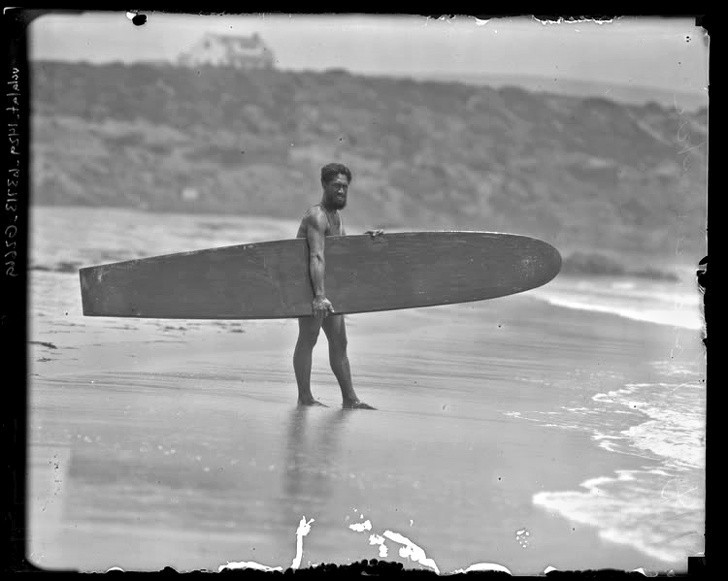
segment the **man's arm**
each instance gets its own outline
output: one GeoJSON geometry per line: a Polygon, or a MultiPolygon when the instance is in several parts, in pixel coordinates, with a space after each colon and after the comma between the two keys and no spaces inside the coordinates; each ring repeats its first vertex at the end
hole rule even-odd
{"type": "Polygon", "coordinates": [[[325,295],[325,234],[326,222],[324,216],[314,213],[308,217],[306,227],[306,235],[309,251],[309,272],[314,296],[312,307],[314,316],[325,317],[330,313],[335,311],[325,295]]]}

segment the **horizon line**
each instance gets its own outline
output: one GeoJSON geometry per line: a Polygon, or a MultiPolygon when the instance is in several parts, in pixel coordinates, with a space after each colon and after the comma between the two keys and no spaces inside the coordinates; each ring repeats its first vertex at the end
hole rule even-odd
{"type": "MultiPolygon", "coordinates": [[[[541,75],[534,73],[510,73],[459,71],[455,72],[443,71],[425,71],[421,70],[407,71],[389,71],[355,70],[340,66],[311,68],[297,67],[272,67],[274,71],[283,72],[322,73],[339,71],[355,76],[378,77],[410,78],[414,80],[424,80],[428,79],[467,83],[465,79],[473,81],[500,80],[524,80],[543,81],[549,83],[568,83],[584,85],[621,87],[625,89],[670,92],[681,95],[695,97],[708,97],[708,88],[698,89],[675,89],[657,85],[639,84],[614,80],[590,80],[574,77],[563,77],[555,79],[549,75],[541,75]]],[[[115,64],[120,64],[128,66],[137,64],[182,66],[173,59],[157,58],[138,58],[133,60],[115,59],[97,61],[81,58],[51,58],[28,58],[28,64],[48,62],[100,66],[115,64]]]]}

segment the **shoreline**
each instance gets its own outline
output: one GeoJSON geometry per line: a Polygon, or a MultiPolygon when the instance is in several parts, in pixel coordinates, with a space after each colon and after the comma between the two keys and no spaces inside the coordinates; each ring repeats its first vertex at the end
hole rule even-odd
{"type": "MultiPolygon", "coordinates": [[[[449,471],[436,470],[451,493],[471,485],[445,474],[478,469],[478,480],[489,485],[493,499],[506,498],[511,511],[483,499],[498,523],[510,523],[511,532],[474,520],[465,529],[482,530],[487,538],[497,539],[495,555],[487,553],[474,562],[499,562],[515,572],[537,574],[549,565],[563,570],[576,569],[582,555],[590,555],[589,568],[610,568],[617,562],[658,572],[681,568],[643,554],[638,549],[601,540],[598,528],[574,523],[533,504],[533,495],[541,491],[579,491],[586,480],[659,464],[650,460],[623,456],[600,449],[590,433],[559,430],[504,415],[508,411],[543,412],[582,393],[555,386],[569,378],[569,360],[578,361],[583,342],[602,349],[633,336],[664,336],[664,327],[602,313],[589,313],[553,306],[527,295],[472,305],[348,316],[352,368],[359,396],[381,408],[373,417],[349,415],[342,430],[351,430],[348,456],[336,455],[340,471],[355,470],[349,456],[361,456],[368,472],[386,479],[386,465],[401,463],[400,455],[371,456],[397,442],[437,457],[449,471]],[[550,363],[543,342],[549,328],[558,328],[561,363],[550,363]],[[519,453],[519,465],[494,452],[489,442],[501,442],[501,449],[519,453]],[[518,529],[530,531],[529,545],[523,547],[512,537],[518,529]],[[501,481],[484,471],[489,462],[498,467],[501,481]],[[487,382],[490,397],[477,396],[477,385],[487,382]],[[467,327],[471,336],[462,344],[462,330],[467,327]],[[547,377],[541,385],[523,380],[547,377]],[[461,443],[470,441],[473,450],[464,451],[461,443]],[[585,465],[572,461],[579,456],[589,460],[585,465]],[[538,441],[542,454],[529,450],[538,441]],[[509,491],[501,482],[517,487],[509,491]]],[[[295,386],[289,360],[295,338],[295,321],[218,322],[140,321],[95,321],[90,329],[71,319],[56,337],[47,334],[51,321],[34,320],[31,341],[55,341],[56,350],[36,343],[30,347],[35,359],[51,355],[56,361],[31,361],[31,416],[33,426],[47,430],[41,437],[29,436],[30,447],[41,446],[58,420],[43,410],[61,409],[67,425],[76,427],[81,442],[69,440],[69,457],[87,454],[79,444],[95,430],[103,442],[106,429],[92,419],[112,415],[115,399],[133,407],[147,400],[165,414],[166,429],[148,428],[164,441],[185,428],[171,412],[191,413],[172,399],[177,392],[200,407],[202,434],[215,430],[216,414],[235,417],[234,409],[255,409],[275,425],[294,410],[295,386]],[[101,393],[111,405],[104,409],[94,402],[101,393]],[[83,414],[68,408],[68,396],[76,402],[83,414]]],[[[361,500],[358,509],[378,527],[399,531],[426,550],[443,572],[468,567],[466,556],[474,553],[448,545],[448,535],[462,538],[463,531],[444,526],[439,533],[428,530],[426,521],[447,523],[446,512],[408,504],[397,490],[414,485],[404,480],[386,492],[404,504],[395,512],[368,502],[346,481],[345,490],[361,500]],[[411,529],[404,513],[409,512],[426,529],[411,529]]],[[[307,501],[320,515],[304,510],[306,518],[318,518],[304,544],[304,562],[333,562],[326,555],[338,554],[340,562],[379,557],[363,536],[347,530],[345,522],[334,523],[349,511],[331,489],[333,508],[321,499],[307,501]]],[[[273,566],[284,566],[290,549],[280,522],[272,545],[264,550],[258,537],[255,553],[242,547],[216,561],[254,560],[273,566]]],[[[314,374],[319,397],[333,407],[311,418],[337,418],[337,388],[328,368],[323,344],[314,352],[314,374]]],[[[637,354],[614,360],[627,376],[642,357],[637,354]]],[[[190,540],[189,563],[200,562],[200,539],[190,540]]],[[[610,379],[609,385],[593,384],[583,397],[623,384],[610,379]]],[[[188,561],[170,546],[166,553],[182,565],[188,561]]],[[[119,536],[110,534],[105,551],[115,551],[119,536]]],[[[252,434],[232,423],[241,442],[252,434]]],[[[418,474],[422,469],[415,461],[403,473],[418,474]]],[[[92,477],[93,467],[86,464],[81,481],[92,477]]],[[[266,428],[272,439],[280,438],[277,429],[266,428]]],[[[273,469],[279,480],[286,482],[286,474],[273,469]]],[[[48,468],[34,467],[36,479],[48,468]]],[[[420,488],[428,488],[427,479],[419,478],[420,488]]],[[[290,539],[296,523],[291,512],[290,539]]],[[[685,336],[686,330],[674,329],[675,336],[685,336]]],[[[324,462],[322,470],[329,472],[333,466],[324,462]]],[[[374,478],[364,486],[378,487],[374,478]]],[[[319,432],[314,419],[309,429],[319,432]]],[[[396,545],[389,550],[396,561],[396,545]]]]}

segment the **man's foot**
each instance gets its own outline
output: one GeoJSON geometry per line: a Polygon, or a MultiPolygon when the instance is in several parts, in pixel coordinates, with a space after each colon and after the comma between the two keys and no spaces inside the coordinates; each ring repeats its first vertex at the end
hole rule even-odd
{"type": "Polygon", "coordinates": [[[375,410],[377,409],[361,401],[357,400],[344,400],[342,407],[345,409],[360,409],[375,410]]]}
{"type": "Polygon", "coordinates": [[[320,402],[316,400],[312,398],[303,398],[305,399],[299,398],[298,401],[298,407],[313,406],[328,407],[327,405],[320,402]]]}

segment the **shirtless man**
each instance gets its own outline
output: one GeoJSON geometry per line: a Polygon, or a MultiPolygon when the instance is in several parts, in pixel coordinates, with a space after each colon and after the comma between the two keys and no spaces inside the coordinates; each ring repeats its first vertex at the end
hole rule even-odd
{"type": "MultiPolygon", "coordinates": [[[[312,316],[299,317],[299,333],[293,359],[294,369],[298,386],[298,406],[324,405],[313,398],[310,385],[312,353],[322,327],[328,340],[330,365],[341,389],[344,409],[376,409],[358,399],[353,387],[347,351],[347,340],[344,316],[335,313],[333,305],[326,297],[324,284],[325,276],[325,236],[346,235],[339,211],[346,206],[349,185],[352,179],[350,170],[345,165],[332,163],[321,168],[321,179],[323,194],[321,202],[307,211],[302,220],[296,238],[306,238],[309,250],[309,272],[314,296],[312,304],[312,316]]],[[[370,235],[379,235],[382,231],[370,231],[370,235]]]]}

